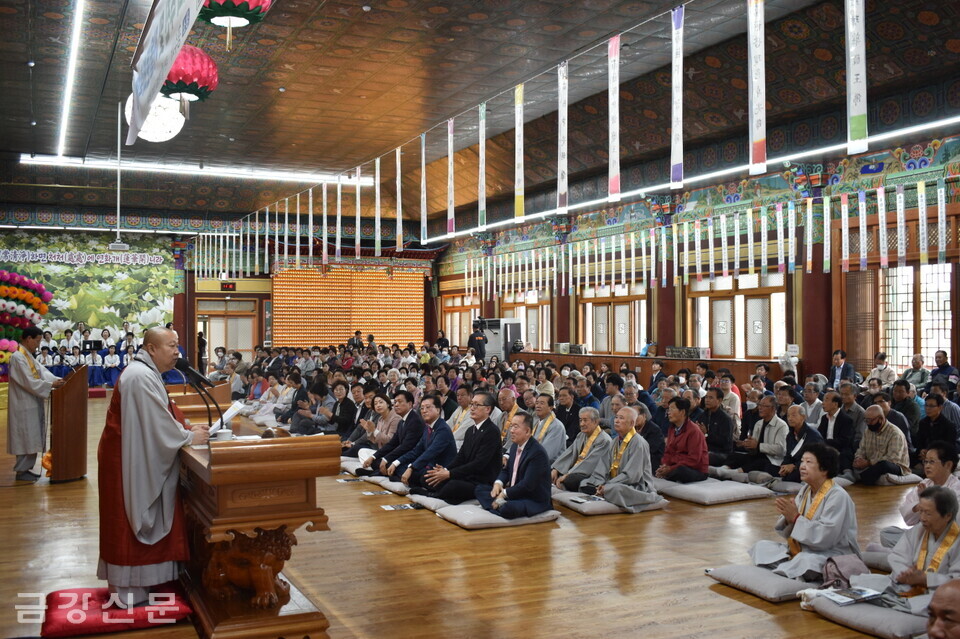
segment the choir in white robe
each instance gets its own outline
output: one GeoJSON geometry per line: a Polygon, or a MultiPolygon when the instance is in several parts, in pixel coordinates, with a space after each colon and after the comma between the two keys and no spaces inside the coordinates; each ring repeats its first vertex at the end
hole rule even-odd
{"type": "MultiPolygon", "coordinates": [[[[787,544],[766,540],[759,541],[749,551],[755,565],[771,568],[777,574],[791,578],[801,578],[809,581],[819,578],[824,564],[829,557],[847,554],[861,555],[857,539],[857,524],[855,504],[843,488],[834,483],[823,499],[812,519],[802,515],[792,524],[780,515],[774,529],[784,538],[793,538],[800,544],[801,550],[795,557],[790,557],[787,544]]],[[[809,485],[805,484],[795,499],[798,510],[802,511],[804,500],[814,500],[809,485]]]]}

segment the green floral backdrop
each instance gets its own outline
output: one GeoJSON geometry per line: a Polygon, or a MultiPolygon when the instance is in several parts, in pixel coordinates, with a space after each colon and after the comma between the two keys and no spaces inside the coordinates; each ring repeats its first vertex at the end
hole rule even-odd
{"type": "Polygon", "coordinates": [[[107,246],[115,237],[106,233],[54,233],[17,231],[0,235],[0,268],[19,273],[38,280],[54,295],[41,327],[59,337],[66,328],[76,328],[77,322],[84,322],[92,331],[92,339],[100,339],[100,330],[107,328],[118,342],[123,321],[130,322],[132,331],[139,336],[148,328],[166,323],[173,320],[173,295],[182,292],[183,279],[177,276],[174,253],[167,236],[125,235],[122,239],[130,245],[130,252],[110,252],[107,246]]]}

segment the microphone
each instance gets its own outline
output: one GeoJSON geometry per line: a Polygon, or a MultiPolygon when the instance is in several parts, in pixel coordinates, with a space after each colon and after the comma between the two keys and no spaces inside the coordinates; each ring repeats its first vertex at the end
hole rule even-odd
{"type": "Polygon", "coordinates": [[[197,382],[202,383],[210,387],[214,387],[216,385],[205,376],[190,366],[187,358],[179,357],[175,364],[175,368],[182,373],[190,377],[197,382]]]}

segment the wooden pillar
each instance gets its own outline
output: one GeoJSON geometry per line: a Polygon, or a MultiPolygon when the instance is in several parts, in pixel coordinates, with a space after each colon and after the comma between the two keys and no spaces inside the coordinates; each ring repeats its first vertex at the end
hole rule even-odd
{"type": "MultiPolygon", "coordinates": [[[[833,279],[831,275],[822,273],[823,244],[815,244],[813,248],[814,257],[813,262],[815,266],[812,273],[804,273],[799,299],[792,300],[801,307],[800,317],[803,324],[799,344],[800,354],[804,375],[827,372],[831,364],[831,353],[834,349],[833,342],[835,312],[839,304],[835,302],[833,294],[833,279]]],[[[839,271],[839,263],[835,267],[839,271]]]]}
{"type": "Polygon", "coordinates": [[[676,294],[672,279],[668,277],[667,286],[661,288],[658,283],[654,294],[656,298],[655,321],[652,333],[654,339],[657,343],[657,354],[663,355],[667,346],[673,346],[678,344],[678,336],[676,332],[675,316],[681,310],[676,308],[676,294]]]}

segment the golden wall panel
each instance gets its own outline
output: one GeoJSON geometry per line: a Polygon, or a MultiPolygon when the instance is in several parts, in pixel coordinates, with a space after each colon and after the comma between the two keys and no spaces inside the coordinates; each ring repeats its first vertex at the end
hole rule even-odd
{"type": "Polygon", "coordinates": [[[275,346],[302,346],[344,344],[359,329],[365,337],[372,332],[378,344],[422,342],[424,335],[424,279],[421,273],[394,273],[391,278],[383,271],[355,271],[334,268],[324,274],[315,269],[283,270],[273,275],[273,333],[275,346]]]}

